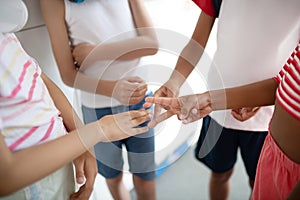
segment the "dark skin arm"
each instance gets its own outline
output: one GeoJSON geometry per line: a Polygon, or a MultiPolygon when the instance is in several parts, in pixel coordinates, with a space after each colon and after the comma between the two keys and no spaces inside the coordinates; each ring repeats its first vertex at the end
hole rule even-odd
{"type": "MultiPolygon", "coordinates": [[[[177,97],[179,93],[180,88],[190,74],[194,69],[196,65],[200,59],[203,53],[210,35],[212,28],[214,24],[215,18],[208,15],[204,12],[201,12],[196,25],[194,29],[193,35],[188,43],[184,48],[181,53],[177,61],[175,68],[172,73],[168,81],[155,92],[154,95],[156,97],[177,97]]],[[[159,105],[155,105],[154,119],[160,118],[161,107],[159,105]]],[[[151,121],[149,125],[153,128],[156,124],[155,121],[151,121]]]]}
{"type": "Polygon", "coordinates": [[[168,106],[169,110],[158,119],[156,119],[156,124],[175,114],[185,123],[189,123],[204,117],[213,111],[216,110],[232,109],[234,108],[273,105],[275,100],[275,93],[277,88],[277,84],[275,80],[271,79],[268,79],[263,81],[239,87],[210,91],[200,94],[183,96],[178,98],[150,97],[147,98],[144,107],[149,107],[154,103],[163,106],[168,106]]]}

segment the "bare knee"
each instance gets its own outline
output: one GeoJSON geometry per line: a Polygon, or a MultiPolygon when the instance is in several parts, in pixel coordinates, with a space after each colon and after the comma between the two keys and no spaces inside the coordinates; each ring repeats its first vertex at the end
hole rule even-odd
{"type": "Polygon", "coordinates": [[[228,182],[233,172],[233,169],[231,169],[223,173],[218,173],[212,172],[211,175],[211,181],[218,183],[224,183],[228,182]]]}
{"type": "Polygon", "coordinates": [[[123,173],[120,173],[119,175],[114,178],[106,179],[107,184],[112,186],[116,186],[122,183],[123,173]]]}
{"type": "Polygon", "coordinates": [[[156,197],[155,192],[156,194],[155,187],[155,182],[154,180],[148,181],[144,180],[139,177],[134,175],[133,178],[135,188],[138,198],[139,199],[148,200],[152,200],[156,199],[156,197]]]}

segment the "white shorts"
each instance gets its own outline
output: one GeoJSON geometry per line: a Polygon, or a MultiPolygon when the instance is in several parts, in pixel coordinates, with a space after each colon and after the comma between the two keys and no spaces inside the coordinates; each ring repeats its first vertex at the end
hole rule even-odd
{"type": "Polygon", "coordinates": [[[74,172],[72,162],[63,167],[46,177],[8,196],[4,197],[0,197],[0,200],[65,200],[69,199],[70,195],[75,192],[75,187],[74,172]]]}

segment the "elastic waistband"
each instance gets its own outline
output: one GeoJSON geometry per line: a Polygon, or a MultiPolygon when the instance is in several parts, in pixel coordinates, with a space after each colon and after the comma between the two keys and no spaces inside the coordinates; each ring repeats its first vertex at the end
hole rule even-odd
{"type": "Polygon", "coordinates": [[[271,134],[270,129],[268,134],[265,140],[265,142],[268,142],[269,146],[274,153],[274,158],[284,166],[288,171],[293,171],[295,174],[296,172],[295,177],[298,173],[299,178],[300,176],[300,164],[297,163],[293,161],[289,158],[286,155],[280,148],[276,143],[271,134]]]}

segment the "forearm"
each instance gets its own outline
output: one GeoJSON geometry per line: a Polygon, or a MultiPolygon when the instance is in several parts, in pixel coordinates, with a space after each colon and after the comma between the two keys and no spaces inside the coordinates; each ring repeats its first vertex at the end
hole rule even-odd
{"type": "Polygon", "coordinates": [[[0,189],[1,187],[0,195],[4,195],[13,192],[46,176],[68,163],[101,140],[101,136],[99,126],[97,122],[88,125],[76,131],[71,132],[67,135],[59,138],[55,140],[22,150],[13,153],[9,151],[4,142],[2,135],[1,136],[0,144],[1,154],[0,177],[0,189]]]}
{"type": "MultiPolygon", "coordinates": [[[[132,30],[134,33],[137,32],[137,36],[133,38],[124,40],[125,39],[121,39],[117,42],[113,42],[108,41],[104,44],[98,44],[92,51],[89,55],[87,60],[84,61],[81,69],[83,70],[89,67],[93,63],[98,60],[129,60],[139,58],[145,56],[153,55],[157,53],[159,46],[157,36],[150,17],[144,5],[143,1],[139,0],[129,0],[129,3],[132,15],[135,25],[135,29],[132,30]]],[[[118,39],[114,38],[114,41],[118,39]]]]}
{"type": "Polygon", "coordinates": [[[206,46],[208,40],[212,29],[214,24],[215,18],[208,15],[204,12],[201,12],[192,36],[191,39],[182,51],[176,64],[175,69],[170,78],[174,81],[178,81],[176,82],[181,86],[185,80],[190,74],[192,72],[202,56],[206,46]]]}
{"type": "Polygon", "coordinates": [[[153,41],[157,41],[157,39],[155,31],[153,28],[153,24],[151,19],[144,4],[142,0],[129,0],[131,11],[137,30],[140,36],[147,36],[153,40],[153,41]]]}
{"type": "Polygon", "coordinates": [[[79,69],[83,71],[88,68],[93,64],[98,61],[105,61],[110,60],[108,61],[121,60],[129,60],[136,59],[140,58],[144,56],[154,55],[158,50],[158,42],[152,38],[147,36],[137,36],[130,39],[123,40],[123,39],[117,42],[111,42],[107,41],[107,43],[100,43],[88,54],[79,69]]]}
{"type": "Polygon", "coordinates": [[[203,53],[204,49],[197,43],[193,40],[191,40],[183,50],[180,55],[178,59],[174,70],[171,75],[169,79],[171,81],[179,87],[183,84],[190,74],[194,69],[201,57],[203,53]]]}
{"type": "Polygon", "coordinates": [[[249,107],[262,106],[273,105],[275,101],[275,95],[277,87],[277,83],[272,79],[268,79],[266,80],[243,86],[221,90],[216,90],[208,92],[211,100],[211,105],[213,110],[233,109],[234,108],[249,107]]]}
{"type": "Polygon", "coordinates": [[[74,130],[83,126],[82,122],[73,108],[66,97],[61,90],[57,87],[55,83],[54,83],[44,74],[42,74],[42,77],[45,83],[54,103],[57,108],[61,113],[61,117],[63,118],[64,124],[68,131],[70,131],[74,130]]]}
{"type": "Polygon", "coordinates": [[[106,96],[111,97],[116,83],[115,79],[111,81],[107,80],[103,80],[89,76],[86,75],[80,71],[74,70],[76,69],[70,69],[72,70],[65,71],[61,70],[61,74],[63,82],[70,87],[78,89],[84,91],[97,94],[106,96]]]}

